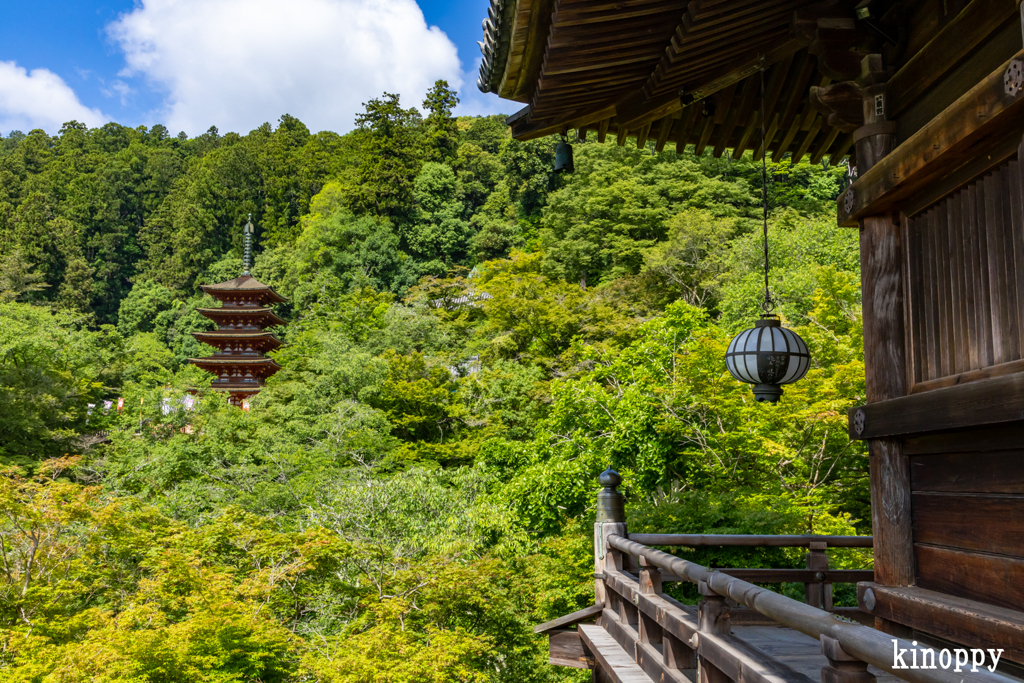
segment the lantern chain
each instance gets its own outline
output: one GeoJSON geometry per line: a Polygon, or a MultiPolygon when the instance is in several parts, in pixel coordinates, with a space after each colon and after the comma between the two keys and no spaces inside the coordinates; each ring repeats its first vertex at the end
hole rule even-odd
{"type": "Polygon", "coordinates": [[[760,88],[761,92],[760,105],[761,114],[760,118],[761,134],[762,178],[763,238],[764,270],[764,298],[761,306],[763,316],[772,316],[776,306],[776,302],[770,291],[769,280],[770,263],[769,258],[768,227],[768,212],[769,214],[766,159],[767,155],[767,145],[765,121],[765,84],[764,75],[766,67],[766,60],[764,55],[760,55],[760,88]]]}

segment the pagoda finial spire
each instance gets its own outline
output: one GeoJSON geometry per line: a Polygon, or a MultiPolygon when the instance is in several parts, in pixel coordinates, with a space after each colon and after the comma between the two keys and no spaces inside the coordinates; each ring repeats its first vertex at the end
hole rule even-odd
{"type": "Polygon", "coordinates": [[[244,267],[242,275],[250,275],[251,259],[251,246],[252,236],[254,229],[251,219],[251,212],[248,216],[248,221],[244,228],[244,243],[243,266],[244,267]]]}

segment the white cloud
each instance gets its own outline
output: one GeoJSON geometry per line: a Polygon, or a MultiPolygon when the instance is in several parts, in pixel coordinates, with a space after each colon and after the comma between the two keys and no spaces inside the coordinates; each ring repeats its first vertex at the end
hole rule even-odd
{"type": "Polygon", "coordinates": [[[482,93],[476,85],[479,69],[483,59],[478,55],[469,71],[463,74],[463,80],[466,85],[459,93],[460,102],[455,111],[456,115],[471,116],[485,116],[495,114],[511,115],[525,106],[521,103],[500,99],[497,95],[489,93],[482,93]]]}
{"type": "Polygon", "coordinates": [[[73,90],[57,75],[46,69],[35,69],[30,72],[11,61],[0,61],[0,133],[18,129],[27,132],[32,129],[41,128],[52,134],[57,132],[63,123],[76,120],[92,127],[103,125],[108,119],[99,110],[86,107],[82,104],[73,90]]]}
{"type": "Polygon", "coordinates": [[[105,97],[111,97],[118,96],[122,106],[127,106],[131,95],[135,92],[128,84],[119,79],[115,79],[111,83],[109,88],[103,86],[100,91],[105,97]]]}
{"type": "Polygon", "coordinates": [[[141,76],[167,93],[164,108],[151,114],[173,131],[182,130],[195,136],[214,124],[222,131],[246,132],[266,121],[275,122],[281,114],[290,113],[315,130],[349,131],[362,103],[387,91],[400,94],[404,107],[419,106],[425,93],[437,78],[447,79],[453,88],[462,84],[456,47],[438,27],[428,27],[416,0],[137,0],[136,8],[108,26],[108,32],[125,52],[127,66],[121,77],[141,76]]]}

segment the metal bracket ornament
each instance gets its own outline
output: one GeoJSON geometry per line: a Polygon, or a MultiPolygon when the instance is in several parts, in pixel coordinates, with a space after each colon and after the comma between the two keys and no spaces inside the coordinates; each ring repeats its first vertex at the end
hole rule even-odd
{"type": "Polygon", "coordinates": [[[856,200],[856,196],[854,191],[852,187],[847,190],[845,195],[844,202],[845,209],[847,214],[851,214],[855,208],[856,200]]]}
{"type": "Polygon", "coordinates": [[[854,429],[857,434],[860,435],[864,432],[866,420],[866,414],[862,409],[858,409],[854,416],[854,429]]]}
{"type": "Polygon", "coordinates": [[[1012,97],[1016,97],[1024,87],[1024,61],[1017,59],[1013,59],[1010,63],[1004,75],[1004,85],[1006,94],[1012,97]]]}
{"type": "Polygon", "coordinates": [[[876,606],[876,597],[872,589],[868,588],[865,592],[863,596],[863,603],[865,608],[870,612],[874,610],[876,606]]]}

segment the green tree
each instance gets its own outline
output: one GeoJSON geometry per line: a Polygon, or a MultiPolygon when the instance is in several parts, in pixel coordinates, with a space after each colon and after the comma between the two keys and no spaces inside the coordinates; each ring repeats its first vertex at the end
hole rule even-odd
{"type": "Polygon", "coordinates": [[[66,313],[55,313],[43,308],[20,303],[1,303],[0,311],[0,402],[4,407],[4,418],[0,423],[0,464],[29,464],[75,451],[78,435],[89,430],[91,416],[93,427],[102,422],[99,414],[89,415],[88,403],[98,404],[103,394],[106,368],[119,352],[119,336],[107,329],[105,334],[84,329],[79,320],[66,313]]]}
{"type": "Polygon", "coordinates": [[[451,89],[446,80],[438,80],[427,94],[422,104],[426,114],[424,140],[427,160],[444,163],[449,163],[455,156],[460,143],[460,137],[456,121],[451,112],[460,103],[457,93],[451,89]]]}
{"type": "Polygon", "coordinates": [[[357,173],[361,195],[355,200],[358,208],[400,221],[407,217],[412,203],[412,187],[419,165],[416,153],[418,138],[417,130],[422,120],[415,109],[405,110],[401,108],[398,94],[385,93],[382,99],[373,98],[364,104],[365,111],[356,116],[356,125],[365,133],[362,151],[362,157],[357,173]]]}
{"type": "Polygon", "coordinates": [[[462,187],[452,169],[447,165],[434,162],[426,162],[414,180],[413,195],[417,209],[412,220],[404,232],[404,241],[410,252],[426,264],[423,269],[440,275],[465,257],[470,236],[470,225],[465,219],[462,187]]]}

